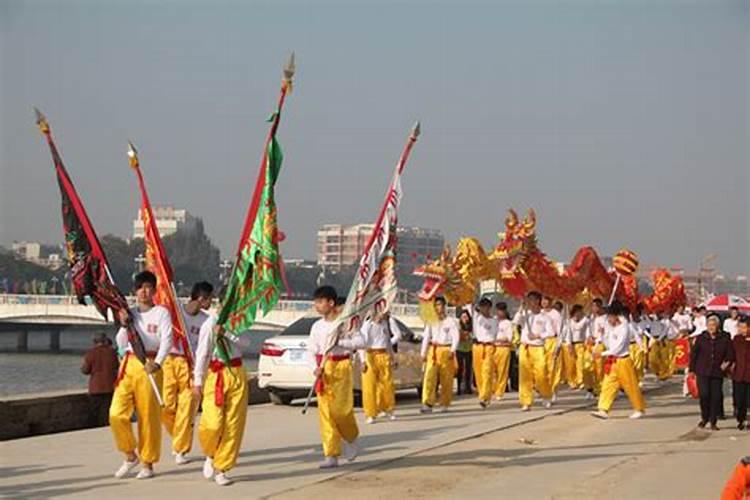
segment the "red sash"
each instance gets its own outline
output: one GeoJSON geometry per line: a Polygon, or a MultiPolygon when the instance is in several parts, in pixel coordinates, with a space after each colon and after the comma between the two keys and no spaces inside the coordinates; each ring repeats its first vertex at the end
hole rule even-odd
{"type": "MultiPolygon", "coordinates": [[[[323,392],[324,386],[323,377],[323,373],[316,379],[315,386],[315,392],[319,395],[323,392]]],[[[328,355],[327,360],[336,362],[350,359],[350,355],[328,355]]],[[[322,363],[324,357],[320,354],[316,354],[316,364],[318,368],[323,368],[322,363]]]]}
{"type": "MultiPolygon", "coordinates": [[[[216,378],[214,400],[216,406],[221,407],[224,403],[224,385],[223,368],[227,367],[221,360],[216,359],[212,359],[209,364],[209,369],[214,373],[216,373],[216,378]]],[[[238,367],[242,366],[242,358],[234,358],[230,360],[230,367],[238,367]]]]}
{"type": "Polygon", "coordinates": [[[604,373],[608,375],[611,371],[618,358],[614,356],[607,356],[604,362],[604,373]]]}

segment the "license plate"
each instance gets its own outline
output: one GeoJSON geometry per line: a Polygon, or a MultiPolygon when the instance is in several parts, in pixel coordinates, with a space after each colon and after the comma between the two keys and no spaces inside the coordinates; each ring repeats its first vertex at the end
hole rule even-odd
{"type": "Polygon", "coordinates": [[[305,361],[305,357],[306,351],[301,349],[291,349],[289,352],[289,358],[291,362],[303,362],[305,361]]]}

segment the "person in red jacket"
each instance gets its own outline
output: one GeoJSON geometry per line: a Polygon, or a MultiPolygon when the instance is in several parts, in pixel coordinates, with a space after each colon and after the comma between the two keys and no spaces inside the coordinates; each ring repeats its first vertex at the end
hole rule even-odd
{"type": "Polygon", "coordinates": [[[732,340],[735,353],[735,363],[732,376],[733,382],[733,397],[738,429],[743,430],[750,429],[746,422],[747,416],[748,406],[750,406],[750,319],[744,318],[738,321],[738,333],[732,340]]]}

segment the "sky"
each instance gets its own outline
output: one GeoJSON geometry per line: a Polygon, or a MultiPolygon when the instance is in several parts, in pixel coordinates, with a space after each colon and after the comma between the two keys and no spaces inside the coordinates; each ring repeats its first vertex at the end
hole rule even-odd
{"type": "Polygon", "coordinates": [[[650,1],[380,2],[325,2],[29,1],[0,1],[0,246],[19,239],[55,243],[62,241],[59,195],[48,150],[34,124],[32,105],[46,113],[67,167],[99,233],[130,234],[138,203],[136,180],[126,161],[126,140],[136,143],[152,203],[180,206],[203,218],[209,235],[227,257],[235,250],[257,171],[269,114],[275,105],[283,65],[290,51],[297,51],[297,72],[278,135],[285,157],[277,189],[280,228],[288,235],[281,250],[286,258],[315,258],[316,229],[323,224],[373,222],[392,172],[414,120],[422,121],[422,133],[402,178],[404,193],[400,223],[441,229],[452,243],[462,236],[477,236],[488,249],[495,244],[508,208],[536,208],[540,246],[553,260],[568,261],[580,246],[591,245],[606,256],[625,246],[638,253],[644,265],[676,266],[695,271],[704,255],[716,253],[715,265],[726,274],[750,274],[750,3],[740,0],[650,1]]]}

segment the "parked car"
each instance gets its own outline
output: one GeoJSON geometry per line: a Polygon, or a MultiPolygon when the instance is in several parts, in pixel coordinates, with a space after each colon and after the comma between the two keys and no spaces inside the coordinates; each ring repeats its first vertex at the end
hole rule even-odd
{"type": "MultiPolygon", "coordinates": [[[[268,390],[271,401],[275,404],[290,404],[293,399],[306,397],[314,381],[311,367],[313,363],[309,358],[307,344],[311,327],[320,317],[303,317],[286,328],[277,336],[267,339],[261,347],[258,369],[258,384],[260,388],[268,390]]],[[[394,371],[394,384],[397,390],[415,389],[421,395],[422,377],[422,364],[420,354],[420,338],[416,337],[413,331],[396,318],[397,323],[402,333],[401,341],[395,347],[396,367],[394,371]]],[[[361,367],[358,356],[355,356],[354,371],[354,387],[355,393],[361,392],[361,367]]]]}

